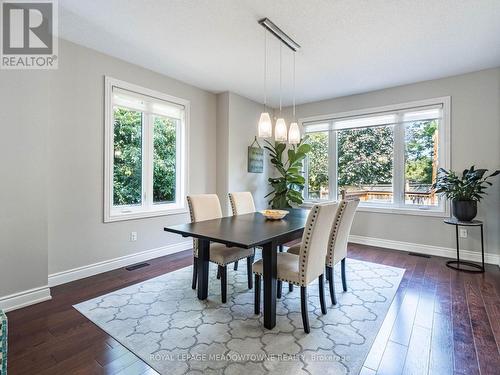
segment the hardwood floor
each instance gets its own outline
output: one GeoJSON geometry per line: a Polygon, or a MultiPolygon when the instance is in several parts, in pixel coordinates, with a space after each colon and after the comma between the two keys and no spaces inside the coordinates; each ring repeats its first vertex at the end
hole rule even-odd
{"type": "MultiPolygon", "coordinates": [[[[451,270],[445,266],[445,259],[437,257],[424,258],[397,251],[358,245],[350,245],[348,257],[404,268],[406,272],[381,328],[362,369],[362,374],[468,374],[497,374],[500,368],[500,271],[498,266],[488,265],[485,274],[468,274],[451,270]]],[[[136,375],[157,373],[132,353],[72,308],[73,304],[98,296],[189,265],[192,260],[192,251],[186,251],[149,261],[150,266],[132,271],[120,269],[52,288],[52,300],[8,313],[9,323],[9,374],[125,374],[136,375]]]]}

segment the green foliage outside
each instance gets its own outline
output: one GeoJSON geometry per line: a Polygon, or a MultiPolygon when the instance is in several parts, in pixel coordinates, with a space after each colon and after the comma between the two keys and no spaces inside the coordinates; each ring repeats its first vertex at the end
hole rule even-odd
{"type": "MultiPolygon", "coordinates": [[[[391,185],[393,174],[393,155],[394,143],[393,126],[382,126],[368,128],[343,130],[337,131],[338,175],[338,185],[340,190],[350,187],[361,190],[364,186],[381,185],[391,185]]],[[[437,120],[408,123],[405,127],[405,169],[406,179],[409,184],[421,184],[428,185],[432,184],[432,173],[434,153],[434,137],[438,128],[437,120]]],[[[319,198],[320,189],[328,189],[328,132],[310,133],[308,144],[312,147],[308,159],[309,198],[319,198]]]]}
{"type": "Polygon", "coordinates": [[[155,117],[154,122],[154,152],[153,189],[153,202],[170,202],[175,201],[175,193],[176,183],[175,179],[176,173],[176,120],[162,117],[155,117]]]}
{"type": "Polygon", "coordinates": [[[393,126],[382,126],[361,129],[343,130],[337,132],[338,172],[338,183],[339,189],[350,186],[356,187],[361,189],[363,185],[386,184],[392,184],[393,160],[393,126]]]}
{"type": "Polygon", "coordinates": [[[421,121],[408,124],[405,128],[405,138],[406,148],[405,155],[406,161],[405,170],[406,178],[410,184],[432,184],[432,175],[434,152],[434,135],[436,134],[438,127],[437,121],[421,121]]]}
{"type": "MultiPolygon", "coordinates": [[[[115,108],[114,113],[114,164],[113,187],[113,205],[140,205],[142,201],[142,113],[122,108],[115,108]]],[[[165,202],[175,201],[176,138],[176,120],[155,116],[153,126],[153,141],[154,145],[153,162],[153,203],[165,202]]]]}
{"type": "Polygon", "coordinates": [[[114,160],[113,183],[113,205],[134,205],[141,204],[142,182],[142,113],[137,111],[133,111],[120,108],[115,108],[114,113],[114,160]]]}
{"type": "Polygon", "coordinates": [[[320,198],[320,194],[321,188],[328,190],[329,177],[328,176],[328,132],[319,132],[310,134],[308,143],[311,147],[311,150],[308,156],[309,163],[308,164],[308,189],[309,198],[316,199],[320,198]]]}

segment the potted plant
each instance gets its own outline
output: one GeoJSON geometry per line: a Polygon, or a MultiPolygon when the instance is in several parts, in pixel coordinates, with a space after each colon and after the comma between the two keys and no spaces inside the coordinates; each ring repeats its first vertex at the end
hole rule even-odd
{"type": "Polygon", "coordinates": [[[288,159],[284,162],[283,154],[286,148],[286,144],[278,142],[272,143],[266,140],[267,146],[264,147],[270,152],[271,162],[280,174],[278,178],[269,178],[268,180],[273,190],[265,197],[273,195],[269,203],[273,209],[283,209],[302,204],[303,200],[302,192],[304,188],[305,180],[302,174],[303,161],[307,154],[311,150],[311,146],[306,143],[307,137],[304,137],[298,145],[294,145],[289,148],[287,152],[288,159]]]}
{"type": "Polygon", "coordinates": [[[465,169],[460,175],[453,171],[448,171],[442,168],[439,169],[436,181],[432,186],[435,192],[443,195],[452,201],[453,214],[459,221],[471,221],[477,214],[477,204],[483,197],[486,193],[485,190],[493,184],[487,180],[499,174],[499,169],[488,176],[484,177],[488,169],[476,169],[473,165],[469,169],[465,169]]]}

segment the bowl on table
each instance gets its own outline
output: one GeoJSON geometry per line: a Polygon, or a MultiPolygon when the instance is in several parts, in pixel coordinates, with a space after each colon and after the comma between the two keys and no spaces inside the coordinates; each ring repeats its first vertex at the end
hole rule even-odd
{"type": "Polygon", "coordinates": [[[267,219],[272,220],[279,220],[284,218],[289,212],[289,211],[284,210],[270,209],[266,209],[259,212],[267,219]]]}

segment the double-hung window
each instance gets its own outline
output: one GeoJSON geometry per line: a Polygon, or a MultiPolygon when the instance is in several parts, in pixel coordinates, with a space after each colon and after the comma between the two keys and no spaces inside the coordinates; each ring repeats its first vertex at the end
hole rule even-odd
{"type": "Polygon", "coordinates": [[[450,97],[445,97],[428,100],[346,113],[303,119],[302,123],[304,130],[308,135],[312,150],[305,163],[306,186],[304,192],[305,201],[336,200],[343,190],[349,197],[359,197],[361,210],[419,213],[442,215],[446,210],[445,202],[430,189],[440,167],[448,168],[449,156],[449,115],[450,97]]]}
{"type": "Polygon", "coordinates": [[[189,102],[184,100],[108,77],[105,78],[105,176],[104,221],[114,221],[164,215],[185,212],[185,197],[187,186],[187,125],[189,113],[189,102]]]}

